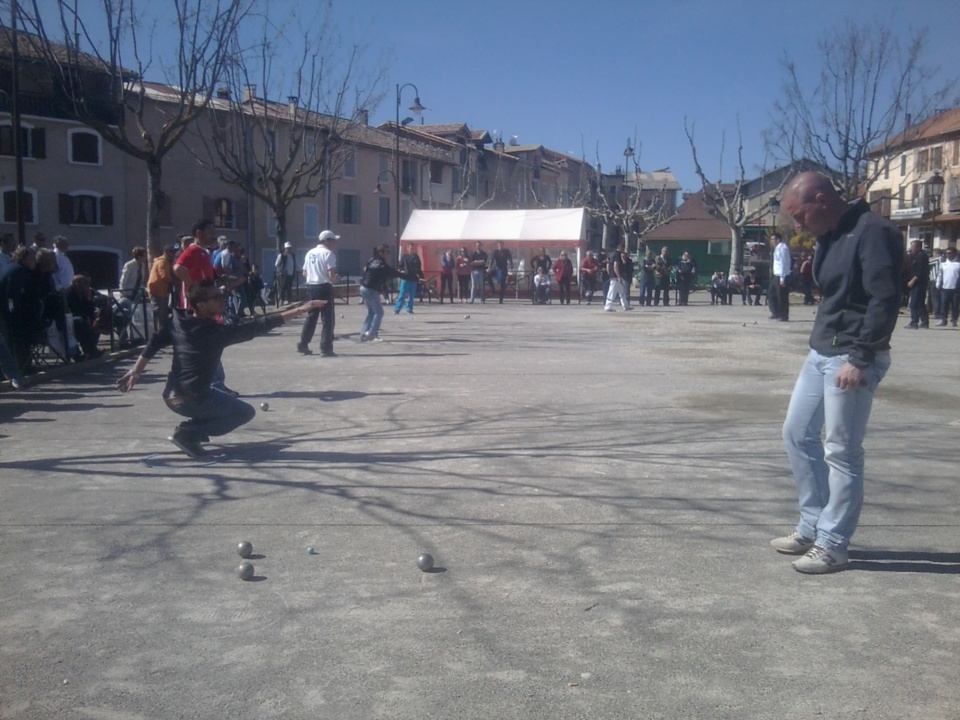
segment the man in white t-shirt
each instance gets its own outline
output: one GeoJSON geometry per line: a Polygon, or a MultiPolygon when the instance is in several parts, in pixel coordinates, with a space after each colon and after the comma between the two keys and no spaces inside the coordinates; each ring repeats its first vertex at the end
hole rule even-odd
{"type": "Polygon", "coordinates": [[[57,290],[65,293],[69,290],[75,274],[73,265],[67,254],[69,248],[69,244],[67,238],[63,236],[56,236],[54,239],[54,252],[57,264],[57,269],[54,275],[54,280],[57,290]]]}
{"type": "Polygon", "coordinates": [[[779,233],[774,233],[771,239],[773,250],[771,276],[768,288],[768,304],[771,320],[789,321],[789,289],[788,285],[792,270],[792,259],[788,245],[779,233]]]}
{"type": "Polygon", "coordinates": [[[307,313],[297,351],[305,355],[312,355],[309,345],[313,338],[319,316],[322,323],[320,342],[320,352],[323,357],[335,357],[333,349],[335,311],[333,293],[333,285],[337,282],[336,267],[335,242],[341,238],[328,229],[319,234],[317,246],[309,251],[304,258],[302,271],[307,290],[308,300],[327,300],[326,304],[321,308],[312,310],[307,313]]]}

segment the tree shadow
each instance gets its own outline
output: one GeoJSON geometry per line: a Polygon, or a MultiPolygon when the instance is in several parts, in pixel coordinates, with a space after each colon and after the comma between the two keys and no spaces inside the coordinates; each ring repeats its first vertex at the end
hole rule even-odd
{"type": "Polygon", "coordinates": [[[872,551],[850,550],[851,569],[872,572],[883,572],[947,574],[960,574],[960,553],[952,553],[878,550],[872,551]]]}

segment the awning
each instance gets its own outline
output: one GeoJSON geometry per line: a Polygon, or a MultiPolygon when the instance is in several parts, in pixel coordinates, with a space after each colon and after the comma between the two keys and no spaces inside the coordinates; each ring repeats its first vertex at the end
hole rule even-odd
{"type": "Polygon", "coordinates": [[[414,210],[405,228],[401,239],[401,243],[445,243],[450,246],[471,245],[477,242],[490,243],[501,241],[512,247],[522,244],[543,245],[549,247],[571,247],[585,244],[585,220],[586,210],[582,208],[567,209],[503,210],[414,210]]]}

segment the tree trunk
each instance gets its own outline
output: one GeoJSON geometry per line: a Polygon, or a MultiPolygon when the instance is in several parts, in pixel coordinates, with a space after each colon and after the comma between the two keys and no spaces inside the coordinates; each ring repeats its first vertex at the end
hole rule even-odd
{"type": "Polygon", "coordinates": [[[148,208],[146,232],[146,243],[150,262],[162,253],[159,228],[160,226],[159,215],[165,200],[161,185],[162,171],[160,158],[152,157],[146,161],[147,167],[147,204],[148,208]]]}
{"type": "Polygon", "coordinates": [[[286,241],[286,207],[282,205],[273,209],[275,215],[276,233],[276,246],[278,254],[282,254],[284,249],[284,245],[286,241]]]}
{"type": "Polygon", "coordinates": [[[731,240],[731,257],[728,276],[732,275],[735,270],[742,269],[743,252],[742,247],[742,229],[738,226],[730,226],[731,240]]]}

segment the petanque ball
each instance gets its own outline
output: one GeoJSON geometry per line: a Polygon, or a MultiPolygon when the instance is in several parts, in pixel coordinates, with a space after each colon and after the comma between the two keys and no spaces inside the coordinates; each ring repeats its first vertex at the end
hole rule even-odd
{"type": "Polygon", "coordinates": [[[243,541],[238,544],[237,549],[238,554],[243,558],[248,558],[252,555],[253,551],[253,547],[251,543],[247,541],[243,541]]]}
{"type": "Polygon", "coordinates": [[[242,562],[237,569],[237,573],[241,580],[248,581],[254,576],[255,570],[254,565],[249,562],[242,562]]]}
{"type": "Polygon", "coordinates": [[[469,314],[464,316],[464,319],[470,319],[470,315],[469,314]]]}
{"type": "Polygon", "coordinates": [[[311,546],[307,548],[307,553],[308,555],[312,555],[316,554],[316,551],[314,547],[311,546]]]}
{"type": "Polygon", "coordinates": [[[434,559],[432,555],[425,553],[419,556],[417,560],[417,565],[420,570],[425,572],[429,571],[433,568],[434,564],[434,559]]]}
{"type": "Polygon", "coordinates": [[[261,402],[260,406],[263,411],[268,411],[269,409],[269,404],[265,402],[261,402]]]}

